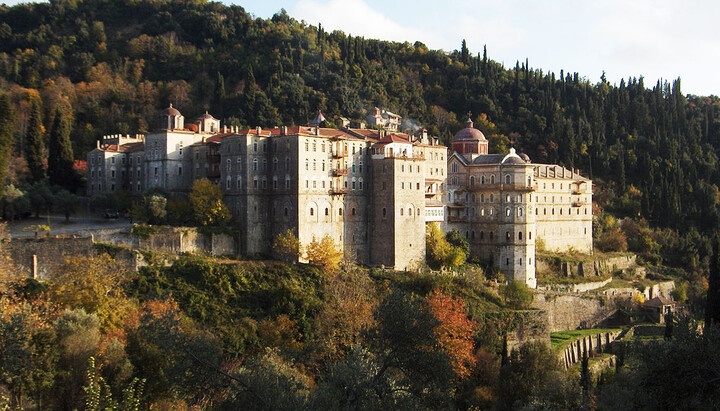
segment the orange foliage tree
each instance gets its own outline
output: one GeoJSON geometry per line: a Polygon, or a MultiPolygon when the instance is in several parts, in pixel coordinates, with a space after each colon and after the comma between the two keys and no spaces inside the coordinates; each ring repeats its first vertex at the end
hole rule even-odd
{"type": "Polygon", "coordinates": [[[440,291],[436,290],[425,298],[425,302],[430,311],[440,323],[433,330],[440,347],[450,358],[454,370],[460,379],[470,376],[477,360],[473,353],[473,331],[478,324],[468,318],[465,309],[465,302],[460,298],[446,295],[440,291]]]}

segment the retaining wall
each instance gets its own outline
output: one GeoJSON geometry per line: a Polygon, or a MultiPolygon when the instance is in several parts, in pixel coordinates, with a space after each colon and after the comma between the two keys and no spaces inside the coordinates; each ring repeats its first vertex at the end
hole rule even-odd
{"type": "Polygon", "coordinates": [[[563,349],[559,355],[562,362],[566,369],[581,360],[584,354],[587,354],[590,358],[594,353],[598,353],[610,346],[611,343],[616,340],[621,333],[621,331],[615,332],[604,332],[581,337],[571,342],[563,349]]]}

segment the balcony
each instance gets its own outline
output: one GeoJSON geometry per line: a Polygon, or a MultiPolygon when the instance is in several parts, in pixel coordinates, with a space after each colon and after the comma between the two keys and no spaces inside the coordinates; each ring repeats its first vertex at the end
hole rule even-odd
{"type": "Polygon", "coordinates": [[[333,150],[331,156],[336,159],[343,158],[347,157],[347,151],[343,150],[333,150]]]}
{"type": "Polygon", "coordinates": [[[468,218],[465,216],[448,216],[448,221],[451,223],[463,223],[468,221],[468,218]]]}
{"type": "Polygon", "coordinates": [[[576,201],[572,203],[572,207],[580,207],[587,204],[586,202],[580,201],[576,201]]]}
{"type": "Polygon", "coordinates": [[[335,177],[344,176],[348,174],[348,170],[347,168],[343,168],[341,169],[333,169],[332,171],[332,175],[335,177]]]}
{"type": "Polygon", "coordinates": [[[425,193],[425,197],[433,197],[439,194],[439,192],[435,191],[428,191],[426,192],[425,193]]]}
{"type": "Polygon", "coordinates": [[[349,191],[348,188],[340,187],[338,188],[331,188],[330,190],[330,194],[333,195],[343,195],[348,194],[349,191]]]}

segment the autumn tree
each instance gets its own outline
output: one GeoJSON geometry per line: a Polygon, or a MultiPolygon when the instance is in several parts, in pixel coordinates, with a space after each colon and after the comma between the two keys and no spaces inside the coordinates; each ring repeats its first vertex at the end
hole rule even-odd
{"type": "Polygon", "coordinates": [[[473,351],[473,332],[477,325],[472,321],[468,319],[465,309],[465,303],[461,298],[449,296],[436,290],[425,298],[425,302],[429,310],[440,323],[433,329],[440,349],[450,357],[455,372],[460,379],[470,376],[476,361],[473,351]]]}
{"type": "Polygon", "coordinates": [[[70,133],[72,127],[68,113],[58,107],[55,112],[50,135],[48,161],[48,174],[51,184],[59,186],[71,191],[77,188],[77,175],[74,169],[74,158],[73,151],[70,139],[70,133]]]}
{"type": "MultiPolygon", "coordinates": [[[[459,242],[460,246],[455,246],[449,242],[446,236],[440,229],[436,223],[427,224],[426,233],[426,257],[429,266],[434,269],[439,269],[443,267],[456,267],[465,263],[467,256],[463,249],[467,245],[467,241],[463,244],[459,242]]],[[[457,239],[453,234],[453,240],[457,239]]]]}
{"type": "Polygon", "coordinates": [[[50,281],[50,294],[53,300],[66,307],[73,309],[81,308],[91,314],[96,314],[103,327],[107,329],[120,328],[125,318],[131,311],[132,305],[124,292],[124,286],[129,282],[129,277],[123,267],[115,260],[106,254],[95,257],[83,257],[79,256],[68,259],[66,263],[50,281]]]}
{"type": "Polygon", "coordinates": [[[302,248],[299,240],[290,229],[289,229],[284,232],[277,235],[273,242],[272,248],[273,252],[280,260],[288,262],[296,262],[302,254],[302,248]]]}
{"type": "Polygon", "coordinates": [[[339,268],[339,264],[343,257],[343,253],[338,249],[333,239],[329,235],[325,235],[319,242],[314,236],[313,239],[306,249],[306,257],[309,263],[317,266],[325,270],[335,270],[339,268]]]}
{"type": "Polygon", "coordinates": [[[229,222],[231,218],[230,212],[222,200],[222,193],[219,187],[211,182],[207,179],[200,179],[194,181],[191,188],[190,199],[192,205],[196,223],[202,226],[221,226],[229,222]]]}
{"type": "Polygon", "coordinates": [[[39,98],[33,98],[31,101],[30,115],[25,136],[25,150],[24,152],[30,173],[33,182],[39,182],[45,178],[45,168],[44,161],[45,155],[44,128],[42,124],[42,113],[39,98]]]}

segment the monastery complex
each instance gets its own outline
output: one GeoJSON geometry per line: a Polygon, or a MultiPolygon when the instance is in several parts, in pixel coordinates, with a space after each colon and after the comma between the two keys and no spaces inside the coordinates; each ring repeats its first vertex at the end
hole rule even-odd
{"type": "Polygon", "coordinates": [[[425,260],[425,225],[436,221],[445,232],[456,229],[468,239],[472,256],[489,260],[510,279],[515,278],[535,288],[535,248],[540,240],[548,250],[592,252],[592,181],[558,165],[537,164],[511,148],[508,154],[488,154],[488,140],[471,122],[454,136],[450,150],[421,129],[413,135],[398,131],[401,116],[374,108],[369,120],[384,129],[348,128],[322,128],[322,114],[309,125],[244,130],[221,126],[220,121],[207,113],[188,125],[180,112],[171,106],[160,113],[157,131],[135,136],[106,135],[88,155],[88,195],[123,189],[137,196],[156,186],[172,196],[187,196],[194,180],[206,178],[220,186],[239,232],[241,254],[269,254],[274,237],[290,228],[304,245],[329,234],[341,248],[346,259],[366,265],[410,269],[425,260]]]}

